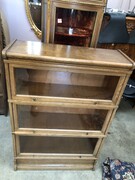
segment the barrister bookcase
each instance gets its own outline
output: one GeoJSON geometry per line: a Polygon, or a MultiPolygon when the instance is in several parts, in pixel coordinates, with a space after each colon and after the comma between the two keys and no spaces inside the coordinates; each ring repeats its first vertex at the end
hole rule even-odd
{"type": "Polygon", "coordinates": [[[2,51],[5,65],[7,86],[8,86],[8,97],[13,140],[14,156],[14,165],[15,169],[21,169],[26,170],[31,169],[35,170],[42,169],[94,169],[102,146],[110,125],[117,109],[126,84],[131,73],[134,68],[134,62],[120,51],[114,50],[95,49],[91,48],[51,44],[43,44],[40,42],[31,42],[15,41],[2,51]]]}

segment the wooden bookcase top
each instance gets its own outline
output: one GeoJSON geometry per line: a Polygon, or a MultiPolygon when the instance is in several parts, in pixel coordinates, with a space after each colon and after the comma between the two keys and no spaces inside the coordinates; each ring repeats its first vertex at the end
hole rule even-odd
{"type": "Polygon", "coordinates": [[[135,63],[129,58],[120,51],[116,50],[101,49],[72,46],[61,45],[51,44],[45,44],[40,42],[28,41],[25,42],[16,40],[6,48],[4,49],[2,53],[4,58],[8,59],[8,58],[16,60],[20,59],[23,61],[26,59],[37,61],[41,60],[46,62],[63,63],[78,64],[95,66],[108,67],[116,67],[130,69],[134,69],[135,65],[135,63]]]}
{"type": "MultiPolygon", "coordinates": [[[[86,4],[97,5],[105,5],[107,1],[105,0],[53,0],[51,1],[58,2],[63,2],[76,3],[86,4]]],[[[49,0],[45,0],[43,1],[47,1],[49,0]]]]}

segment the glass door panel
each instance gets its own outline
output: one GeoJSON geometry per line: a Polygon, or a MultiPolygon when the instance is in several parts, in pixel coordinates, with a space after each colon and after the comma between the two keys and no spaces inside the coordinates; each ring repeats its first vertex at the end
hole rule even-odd
{"type": "Polygon", "coordinates": [[[95,99],[104,99],[111,100],[113,97],[114,92],[116,88],[119,78],[118,76],[102,75],[90,74],[78,72],[69,72],[63,68],[64,69],[59,71],[53,70],[40,70],[30,69],[16,68],[14,69],[15,73],[16,94],[19,95],[47,96],[52,97],[76,98],[95,99]]]}
{"type": "Polygon", "coordinates": [[[41,137],[35,136],[19,136],[20,146],[20,153],[46,153],[65,154],[93,154],[96,144],[98,140],[97,138],[78,138],[60,137],[45,137],[39,136],[41,137]]]}
{"type": "Polygon", "coordinates": [[[56,9],[55,24],[55,30],[54,39],[54,43],[59,44],[73,45],[80,46],[89,46],[91,42],[92,35],[97,14],[97,12],[85,11],[81,10],[71,9],[61,8],[57,7],[56,9]]]}
{"type": "Polygon", "coordinates": [[[17,105],[17,110],[18,118],[19,128],[29,128],[48,129],[55,129],[74,130],[90,130],[97,131],[95,130],[101,131],[103,125],[107,115],[108,111],[109,110],[89,109],[69,108],[62,107],[42,106],[21,105],[20,105],[17,105]]]}

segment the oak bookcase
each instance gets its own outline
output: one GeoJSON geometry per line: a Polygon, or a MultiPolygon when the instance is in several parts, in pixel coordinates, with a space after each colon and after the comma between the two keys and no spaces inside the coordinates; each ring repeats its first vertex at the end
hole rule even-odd
{"type": "Polygon", "coordinates": [[[134,62],[121,52],[116,50],[109,50],[88,48],[73,46],[50,44],[43,44],[40,42],[31,42],[15,41],[3,50],[3,55],[5,66],[8,91],[8,97],[10,113],[12,131],[14,154],[14,161],[15,169],[94,169],[96,163],[104,140],[107,135],[108,130],[119,104],[123,92],[129,77],[134,67],[134,62]]]}

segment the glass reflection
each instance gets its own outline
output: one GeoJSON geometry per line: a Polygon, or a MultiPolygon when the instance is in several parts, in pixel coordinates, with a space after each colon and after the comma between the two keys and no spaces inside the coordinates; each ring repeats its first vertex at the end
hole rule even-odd
{"type": "Polygon", "coordinates": [[[72,9],[60,8],[57,7],[56,10],[55,28],[55,32],[54,43],[59,44],[73,45],[80,46],[88,46],[90,45],[93,31],[97,13],[95,12],[85,11],[72,9]]]}
{"type": "Polygon", "coordinates": [[[41,0],[29,0],[29,6],[31,15],[34,22],[38,29],[41,30],[41,0]]]}
{"type": "Polygon", "coordinates": [[[30,54],[36,55],[40,55],[41,51],[41,43],[39,42],[35,42],[37,43],[30,41],[27,42],[27,48],[28,46],[27,51],[27,53],[30,54]]]}

